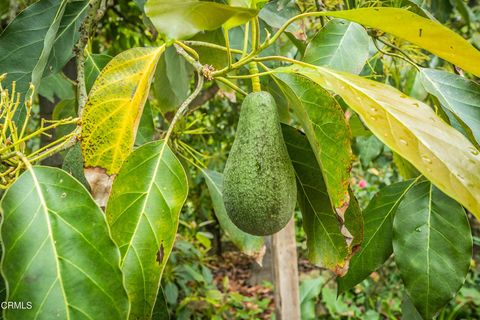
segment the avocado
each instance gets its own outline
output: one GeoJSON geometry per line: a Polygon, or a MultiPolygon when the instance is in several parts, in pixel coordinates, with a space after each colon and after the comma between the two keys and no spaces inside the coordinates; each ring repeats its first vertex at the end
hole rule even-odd
{"type": "Polygon", "coordinates": [[[242,105],[235,139],[225,166],[223,195],[225,207],[228,215],[234,224],[243,231],[258,236],[270,235],[279,231],[288,223],[294,212],[296,201],[296,185],[295,174],[284,141],[275,102],[272,96],[266,92],[254,92],[247,96],[242,105]]]}

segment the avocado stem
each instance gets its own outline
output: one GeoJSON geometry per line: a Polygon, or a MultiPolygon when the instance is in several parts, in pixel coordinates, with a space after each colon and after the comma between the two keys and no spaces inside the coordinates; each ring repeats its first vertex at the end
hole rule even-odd
{"type": "MultiPolygon", "coordinates": [[[[259,76],[253,76],[251,82],[252,80],[252,91],[255,92],[259,92],[261,91],[261,87],[260,80],[259,76]]],[[[256,62],[250,62],[249,65],[249,70],[251,75],[255,75],[259,73],[258,67],[256,62]]]]}

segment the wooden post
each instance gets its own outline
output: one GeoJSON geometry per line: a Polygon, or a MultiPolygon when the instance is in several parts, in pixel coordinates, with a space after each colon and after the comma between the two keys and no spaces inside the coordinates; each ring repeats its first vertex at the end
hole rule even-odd
{"type": "Polygon", "coordinates": [[[292,219],[285,228],[272,236],[273,271],[275,294],[276,320],[300,320],[299,284],[298,269],[294,220],[292,219]]]}

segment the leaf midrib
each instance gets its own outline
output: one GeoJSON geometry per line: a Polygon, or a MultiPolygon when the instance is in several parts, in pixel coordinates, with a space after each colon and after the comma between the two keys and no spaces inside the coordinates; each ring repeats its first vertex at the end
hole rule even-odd
{"type": "MultiPolygon", "coordinates": [[[[403,199],[406,194],[417,182],[422,176],[421,175],[415,179],[402,193],[399,197],[394,203],[391,207],[388,212],[382,220],[382,221],[378,226],[378,227],[373,234],[366,244],[363,247],[366,249],[384,224],[387,219],[392,213],[394,210],[403,199]]],[[[363,256],[363,250],[358,254],[358,258],[359,257],[363,256]]],[[[377,208],[374,209],[378,209],[378,206],[377,208]]]]}
{"type": "Polygon", "coordinates": [[[66,293],[63,282],[63,279],[60,272],[59,257],[55,243],[53,239],[53,232],[49,215],[49,211],[39,182],[34,172],[33,168],[29,168],[29,172],[31,176],[36,190],[37,190],[39,199],[40,199],[40,204],[43,209],[43,214],[44,212],[47,227],[48,231],[48,237],[50,240],[55,257],[55,261],[57,278],[59,281],[60,286],[65,305],[67,320],[71,320],[69,306],[66,293]]]}
{"type": "MultiPolygon", "coordinates": [[[[158,158],[156,162],[154,171],[145,196],[141,210],[141,213],[138,218],[136,224],[132,237],[129,242],[127,248],[123,257],[120,265],[122,270],[124,265],[125,259],[128,255],[132,247],[134,251],[140,266],[142,270],[142,276],[144,279],[144,284],[142,288],[144,295],[144,300],[147,301],[146,294],[146,281],[145,276],[143,270],[144,270],[142,262],[134,246],[133,241],[136,235],[141,221],[144,215],[146,218],[145,212],[147,204],[151,195],[151,191],[155,183],[155,179],[158,173],[159,168],[162,161],[164,152],[167,142],[163,140],[162,146],[158,155],[158,158]]],[[[150,311],[150,315],[152,314],[155,303],[153,303],[150,311]]],[[[160,278],[157,286],[160,287],[160,278]]],[[[168,204],[165,199],[165,202],[169,208],[168,204]]],[[[155,236],[156,239],[156,233],[155,236]]],[[[157,291],[158,292],[158,287],[157,291]]]]}

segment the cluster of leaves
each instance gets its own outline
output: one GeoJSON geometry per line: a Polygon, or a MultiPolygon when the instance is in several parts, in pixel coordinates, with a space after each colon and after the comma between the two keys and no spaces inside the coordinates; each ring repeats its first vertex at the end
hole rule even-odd
{"type": "MultiPolygon", "coordinates": [[[[479,123],[480,89],[474,77],[480,75],[478,50],[457,34],[431,18],[430,8],[407,1],[389,3],[354,1],[343,4],[326,2],[328,12],[307,1],[237,1],[221,2],[155,0],[130,2],[116,5],[103,0],[40,0],[21,12],[0,35],[0,69],[23,95],[33,83],[45,95],[69,98],[56,105],[58,118],[80,114],[80,130],[63,136],[81,138],[81,145],[71,149],[75,164],[67,171],[35,165],[18,178],[2,198],[2,274],[6,282],[7,300],[32,300],[32,310],[5,310],[4,315],[12,319],[39,315],[109,317],[150,318],[165,309],[161,297],[157,300],[162,274],[174,243],[182,209],[189,192],[187,166],[193,166],[206,182],[218,222],[235,245],[248,254],[260,256],[264,240],[239,231],[226,216],[222,198],[222,174],[209,169],[221,170],[227,143],[216,150],[222,155],[211,159],[210,149],[196,148],[185,142],[209,136],[194,117],[183,117],[195,100],[219,89],[232,101],[252,90],[249,80],[274,94],[283,123],[283,134],[297,177],[299,203],[310,261],[336,272],[339,292],[346,292],[383,264],[393,252],[408,294],[404,310],[405,316],[417,312],[424,318],[430,318],[453,297],[465,281],[470,263],[472,239],[465,208],[480,218],[480,138],[479,123]],[[382,187],[362,212],[350,185],[354,145],[359,148],[362,168],[381,153],[384,144],[390,149],[398,171],[406,180],[382,187]],[[78,80],[77,95],[62,94],[55,83],[69,83],[57,75],[76,52],[78,80]],[[89,41],[96,23],[105,23],[107,31],[89,41]],[[131,29],[117,26],[118,19],[133,24],[131,29]],[[103,21],[97,11],[107,13],[103,21]],[[88,183],[89,192],[78,180],[88,183]]],[[[455,7],[462,17],[461,33],[475,37],[479,18],[460,0],[455,7]]],[[[206,286],[205,294],[198,296],[213,307],[226,301],[216,288],[206,286]]],[[[22,129],[29,109],[21,106],[7,121],[22,129]]],[[[200,264],[186,273],[209,278],[200,264]]],[[[324,288],[324,296],[333,301],[334,293],[324,288]]],[[[177,313],[189,315],[182,304],[177,313]]],[[[232,130],[232,122],[225,123],[225,130],[232,130]]],[[[454,24],[448,15],[442,20],[454,24]]]]}
{"type": "MultiPolygon", "coordinates": [[[[301,296],[302,319],[331,319],[358,318],[375,320],[384,318],[391,319],[422,319],[417,314],[405,313],[404,309],[409,307],[402,293],[404,289],[397,269],[391,258],[384,266],[349,292],[336,298],[335,294],[336,289],[329,276],[324,274],[319,275],[314,273],[304,276],[300,284],[301,296]]],[[[437,319],[475,319],[479,317],[480,297],[477,288],[480,275],[473,267],[467,277],[466,282],[455,298],[446,305],[439,313],[437,319]]]]}

